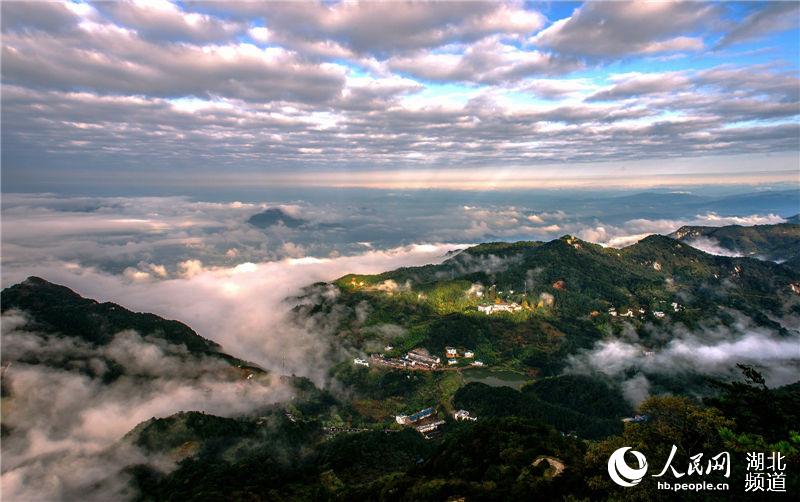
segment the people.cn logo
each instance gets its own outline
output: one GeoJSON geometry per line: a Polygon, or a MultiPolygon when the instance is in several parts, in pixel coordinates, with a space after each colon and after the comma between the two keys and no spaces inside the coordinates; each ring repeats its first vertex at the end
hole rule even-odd
{"type": "Polygon", "coordinates": [[[645,475],[647,470],[647,460],[643,454],[628,447],[622,447],[613,452],[608,461],[608,473],[612,480],[617,484],[623,487],[632,487],[638,484],[645,475]],[[631,449],[631,453],[635,457],[638,464],[638,468],[631,468],[624,459],[625,453],[631,449]]]}

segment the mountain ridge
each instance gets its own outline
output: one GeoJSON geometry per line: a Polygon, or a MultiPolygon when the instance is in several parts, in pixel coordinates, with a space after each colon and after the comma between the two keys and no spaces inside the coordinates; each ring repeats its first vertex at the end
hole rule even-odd
{"type": "Polygon", "coordinates": [[[546,376],[560,373],[569,355],[588,349],[611,334],[619,335],[629,326],[637,332],[644,346],[662,347],[672,338],[654,335],[652,331],[678,324],[689,330],[701,330],[716,325],[721,329],[733,329],[740,314],[755,324],[786,335],[787,329],[774,319],[800,310],[793,298],[800,293],[800,273],[784,265],[748,257],[715,256],[664,235],[652,235],[622,249],[605,248],[568,235],[546,242],[485,243],[466,249],[439,264],[402,268],[373,275],[347,274],[331,283],[341,292],[335,303],[299,308],[299,316],[311,312],[352,312],[340,321],[339,338],[367,353],[385,344],[393,347],[392,355],[419,347],[440,355],[447,346],[473,350],[479,359],[494,368],[546,376]],[[387,337],[381,325],[393,324],[401,335],[387,337]],[[478,307],[487,308],[494,303],[502,306],[498,314],[482,313],[478,307]],[[356,310],[368,313],[357,318],[356,310]]]}
{"type": "Polygon", "coordinates": [[[794,267],[794,263],[800,260],[800,224],[792,222],[792,218],[788,218],[787,222],[778,224],[745,226],[741,225],[731,225],[719,227],[707,226],[682,226],[669,236],[675,239],[690,244],[700,239],[708,239],[713,243],[717,243],[722,248],[732,253],[736,253],[746,256],[758,257],[765,260],[780,262],[787,262],[794,267]]]}
{"type": "Polygon", "coordinates": [[[68,287],[50,282],[37,276],[31,276],[22,282],[4,289],[0,293],[1,313],[17,310],[24,312],[29,317],[22,329],[78,339],[95,347],[108,344],[120,333],[132,330],[143,336],[150,336],[172,344],[185,346],[189,353],[219,358],[233,365],[252,371],[263,372],[257,365],[241,360],[222,351],[222,346],[199,335],[187,325],[179,321],[166,319],[151,313],[134,312],[114,302],[102,302],[82,296],[68,287]]]}

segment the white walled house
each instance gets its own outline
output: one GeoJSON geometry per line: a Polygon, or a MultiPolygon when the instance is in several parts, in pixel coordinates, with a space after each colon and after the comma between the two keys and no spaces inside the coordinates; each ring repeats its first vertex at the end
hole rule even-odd
{"type": "Polygon", "coordinates": [[[463,410],[459,410],[454,413],[454,419],[458,421],[462,421],[466,420],[473,421],[477,421],[477,417],[475,417],[471,416],[469,411],[465,410],[461,409],[463,410]]]}
{"type": "Polygon", "coordinates": [[[523,308],[518,304],[513,302],[511,303],[504,303],[478,306],[478,310],[488,315],[493,314],[499,312],[515,312],[520,310],[523,308]]]}

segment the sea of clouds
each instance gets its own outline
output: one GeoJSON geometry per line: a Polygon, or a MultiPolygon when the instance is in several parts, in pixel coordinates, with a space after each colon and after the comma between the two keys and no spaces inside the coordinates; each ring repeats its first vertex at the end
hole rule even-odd
{"type": "MultiPolygon", "coordinates": [[[[567,233],[608,246],[626,246],[651,233],[668,234],[685,224],[763,224],[783,221],[782,216],[768,211],[725,216],[695,204],[678,211],[664,209],[669,218],[640,218],[640,205],[621,212],[613,202],[598,211],[594,200],[581,207],[515,196],[513,204],[502,204],[502,195],[479,201],[469,194],[440,200],[428,194],[388,192],[377,195],[319,200],[298,198],[257,202],[205,201],[187,197],[71,197],[48,194],[4,194],[2,204],[2,284],[4,288],[33,275],[70,287],[81,295],[187,323],[200,335],[220,343],[224,351],[270,370],[270,376],[247,382],[221,377],[219,360],[185,356],[178,347],[156,343],[144,333],[119,334],[110,345],[101,349],[26,330],[23,311],[3,315],[2,360],[13,364],[4,375],[12,396],[4,398],[3,419],[11,433],[3,439],[2,487],[8,498],[32,499],[125,497],[128,484],[118,474],[124,466],[144,461],[169,469],[169,461],[144,457],[140,451],[118,443],[122,436],[141,421],[187,409],[229,416],[252,412],[261,406],[290,398],[291,392],[275,376],[288,373],[306,377],[325,387],[331,365],[350,355],[331,341],[337,318],[313,315],[300,322],[292,315],[293,299],[312,283],[332,280],[348,273],[376,273],[401,267],[441,262],[453,251],[478,242],[493,240],[549,240],[567,233]],[[247,218],[268,208],[275,208],[304,222],[296,227],[277,225],[264,229],[248,224],[247,218]],[[113,360],[125,368],[127,375],[110,383],[103,382],[103,361],[113,360]],[[59,369],[45,362],[69,359],[92,368],[59,369]],[[23,363],[36,358],[43,364],[23,363]]],[[[737,362],[753,361],[772,364],[776,369],[767,376],[781,382],[798,373],[791,360],[794,341],[743,326],[732,338],[681,332],[654,357],[645,357],[635,339],[606,340],[569,361],[572,372],[600,372],[622,380],[629,399],[639,401],[648,391],[647,373],[693,368],[712,373],[726,370],[737,362]],[[646,369],[633,378],[623,377],[631,365],[646,369]]],[[[490,257],[462,265],[490,272],[503,264],[490,257]]],[[[336,295],[335,290],[320,288],[315,294],[336,295]]]]}
{"type": "MultiPolygon", "coordinates": [[[[262,206],[189,202],[169,199],[103,200],[99,206],[55,200],[50,207],[33,209],[28,215],[10,210],[4,218],[3,281],[7,287],[32,274],[69,287],[84,296],[103,301],[113,301],[135,311],[150,312],[187,323],[201,335],[222,344],[223,350],[269,370],[268,376],[245,381],[225,374],[226,364],[215,358],[190,356],[183,347],[167,345],[142,333],[119,333],[108,346],[97,348],[78,341],[25,330],[25,312],[9,311],[3,315],[2,346],[5,385],[10,394],[3,401],[3,423],[9,433],[3,440],[3,494],[10,499],[43,500],[58,499],[105,500],[131,497],[124,467],[145,462],[169,471],[175,464],[168,459],[155,458],[119,440],[141,421],[193,409],[227,417],[248,414],[268,404],[288,400],[293,392],[278,376],[291,374],[308,377],[321,386],[326,385],[327,371],[337,359],[337,347],[329,340],[336,321],[330,316],[309,317],[298,323],[291,315],[292,301],[309,284],[333,279],[350,272],[373,273],[408,265],[419,265],[439,261],[458,246],[438,244],[411,245],[379,250],[362,247],[360,254],[269,258],[274,236],[247,226],[244,220],[262,206]],[[108,360],[123,367],[126,375],[109,383],[103,380],[108,360]],[[259,262],[247,261],[262,252],[259,262]]],[[[277,256],[287,248],[282,243],[277,256]]]]}
{"type": "MultiPolygon", "coordinates": [[[[584,192],[547,193],[509,192],[494,193],[405,191],[333,190],[333,195],[307,191],[270,201],[209,201],[186,197],[128,197],[58,196],[50,194],[4,194],[2,200],[4,269],[3,287],[18,279],[16,270],[34,268],[46,262],[69,262],[127,276],[131,279],[163,278],[190,272],[199,265],[232,267],[244,263],[258,263],[290,258],[356,256],[367,250],[383,250],[423,243],[472,243],[499,240],[551,240],[567,233],[608,246],[623,247],[653,233],[669,234],[684,225],[768,224],[780,222],[796,208],[796,193],[782,192],[741,204],[736,213],[730,213],[730,198],[694,197],[681,193],[624,196],[584,192]],[[275,225],[265,229],[248,224],[247,217],[271,207],[303,222],[298,226],[275,225]]],[[[713,248],[714,242],[699,244],[722,253],[736,252],[713,248]]]]}

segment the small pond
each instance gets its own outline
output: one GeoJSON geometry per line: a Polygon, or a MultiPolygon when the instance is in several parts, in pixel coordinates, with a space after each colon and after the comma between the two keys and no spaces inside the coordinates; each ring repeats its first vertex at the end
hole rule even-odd
{"type": "Polygon", "coordinates": [[[467,383],[476,382],[480,382],[493,387],[500,387],[505,386],[513,388],[517,390],[521,389],[525,384],[534,380],[523,374],[515,372],[503,370],[493,370],[485,368],[471,368],[463,371],[464,378],[467,383]]]}

